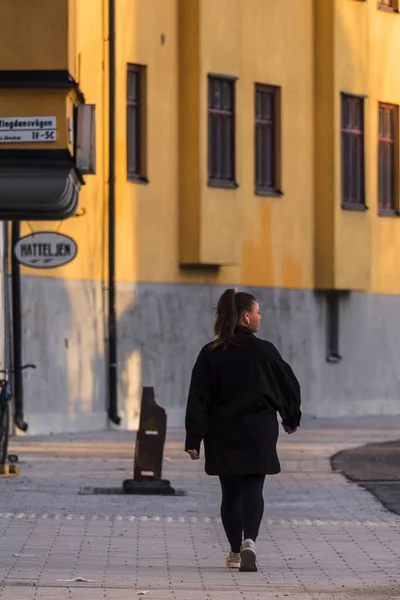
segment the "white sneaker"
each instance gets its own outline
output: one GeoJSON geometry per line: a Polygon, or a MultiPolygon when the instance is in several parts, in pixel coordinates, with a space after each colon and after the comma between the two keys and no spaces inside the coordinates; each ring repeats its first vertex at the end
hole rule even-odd
{"type": "Polygon", "coordinates": [[[240,564],[239,571],[255,572],[257,571],[255,545],[254,541],[250,539],[246,539],[243,543],[240,554],[240,564]]]}
{"type": "Polygon", "coordinates": [[[229,568],[239,568],[241,563],[241,559],[239,553],[230,552],[226,559],[226,566],[229,568]]]}

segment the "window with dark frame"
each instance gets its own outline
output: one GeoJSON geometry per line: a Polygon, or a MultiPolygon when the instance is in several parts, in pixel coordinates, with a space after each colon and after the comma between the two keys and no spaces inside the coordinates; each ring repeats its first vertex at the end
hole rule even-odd
{"type": "Polygon", "coordinates": [[[209,185],[236,187],[235,180],[235,125],[234,121],[235,117],[234,113],[235,105],[235,81],[233,78],[209,75],[208,78],[208,175],[209,185]]]}
{"type": "Polygon", "coordinates": [[[145,116],[144,110],[145,92],[145,73],[146,67],[140,65],[128,64],[127,77],[127,170],[128,180],[147,182],[145,175],[145,124],[144,120],[145,116]]]}
{"type": "Polygon", "coordinates": [[[399,8],[399,4],[398,0],[378,0],[378,8],[395,12],[397,12],[399,8]]]}
{"type": "Polygon", "coordinates": [[[379,109],[378,154],[378,178],[379,200],[379,208],[380,212],[398,213],[399,207],[398,197],[399,193],[398,184],[398,172],[399,166],[398,153],[399,143],[398,120],[398,106],[389,104],[379,103],[379,109]]]}
{"type": "Polygon", "coordinates": [[[342,111],[341,122],[342,144],[342,206],[345,208],[352,208],[356,209],[365,207],[364,159],[364,99],[360,97],[342,94],[342,111]]]}
{"type": "Polygon", "coordinates": [[[256,193],[280,193],[279,187],[280,165],[280,154],[278,137],[280,133],[279,128],[279,105],[280,91],[279,87],[260,84],[256,84],[255,89],[255,185],[256,193]]]}

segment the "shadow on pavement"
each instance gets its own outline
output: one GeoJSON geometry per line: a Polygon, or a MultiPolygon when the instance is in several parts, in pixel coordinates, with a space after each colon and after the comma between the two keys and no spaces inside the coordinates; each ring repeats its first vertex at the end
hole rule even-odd
{"type": "Polygon", "coordinates": [[[387,509],[396,514],[400,515],[400,439],[391,442],[373,443],[342,451],[331,457],[331,466],[334,471],[341,472],[348,480],[360,484],[377,498],[387,509]]]}

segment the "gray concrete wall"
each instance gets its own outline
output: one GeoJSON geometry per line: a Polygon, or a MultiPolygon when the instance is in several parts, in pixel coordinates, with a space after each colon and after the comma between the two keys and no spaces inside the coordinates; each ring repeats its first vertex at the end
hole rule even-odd
{"type": "MultiPolygon", "coordinates": [[[[353,294],[341,301],[340,348],[343,359],[338,365],[326,363],[325,314],[325,300],[311,291],[282,290],[258,288],[250,290],[259,300],[263,316],[260,336],[270,339],[292,365],[302,384],[304,413],[315,416],[400,415],[400,384],[397,373],[400,357],[399,335],[400,327],[400,297],[353,294]]],[[[22,282],[23,298],[23,346],[24,360],[37,362],[38,370],[24,375],[26,413],[31,433],[100,429],[106,427],[106,392],[105,324],[101,283],[25,277],[22,282]]],[[[158,403],[166,408],[170,425],[182,425],[190,372],[198,352],[202,345],[211,339],[213,314],[212,309],[224,287],[201,285],[143,284],[120,284],[117,288],[119,383],[119,402],[124,428],[137,428],[142,384],[154,386],[158,403]]]]}
{"type": "Polygon", "coordinates": [[[100,284],[86,281],[68,281],[59,279],[28,277],[22,277],[22,341],[24,362],[34,362],[38,368],[24,373],[24,395],[25,411],[30,433],[38,433],[99,430],[108,426],[105,411],[104,323],[102,315],[102,289],[100,284]]]}

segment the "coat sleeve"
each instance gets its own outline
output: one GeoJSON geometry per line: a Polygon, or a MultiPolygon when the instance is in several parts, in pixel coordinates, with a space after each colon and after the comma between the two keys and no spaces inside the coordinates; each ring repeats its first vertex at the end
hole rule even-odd
{"type": "Polygon", "coordinates": [[[285,362],[276,348],[271,343],[270,348],[270,359],[272,363],[272,368],[276,381],[279,392],[279,398],[278,411],[281,416],[283,425],[294,428],[299,427],[302,414],[300,409],[301,405],[301,391],[299,383],[289,364],[285,362]]]}
{"type": "Polygon", "coordinates": [[[205,354],[207,348],[203,348],[198,357],[194,366],[192,373],[186,409],[185,425],[186,429],[186,437],[185,450],[195,450],[200,451],[200,445],[208,431],[209,425],[210,385],[210,376],[205,354]]]}

